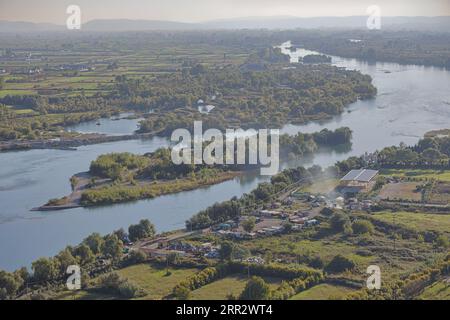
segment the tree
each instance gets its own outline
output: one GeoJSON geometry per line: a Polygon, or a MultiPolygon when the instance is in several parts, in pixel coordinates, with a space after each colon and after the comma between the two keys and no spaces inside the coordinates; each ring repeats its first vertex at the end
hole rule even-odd
{"type": "Polygon", "coordinates": [[[95,255],[99,254],[101,251],[102,246],[104,242],[104,240],[99,233],[93,233],[87,237],[83,242],[84,243],[88,246],[95,255]]]}
{"type": "Polygon", "coordinates": [[[249,217],[244,221],[242,222],[242,226],[245,231],[249,233],[252,232],[255,227],[256,223],[256,218],[254,217],[249,217]]]}
{"type": "Polygon", "coordinates": [[[235,245],[233,249],[232,256],[233,259],[244,259],[250,256],[251,252],[246,248],[238,245],[235,245]]]}
{"type": "Polygon", "coordinates": [[[48,281],[56,279],[58,275],[58,267],[56,261],[52,259],[48,258],[39,258],[39,259],[33,262],[32,265],[33,275],[35,280],[39,282],[44,281],[48,281]]]}
{"type": "Polygon", "coordinates": [[[0,77],[0,90],[2,90],[4,86],[4,81],[3,77],[0,77]]]}
{"type": "Polygon", "coordinates": [[[355,264],[352,260],[341,255],[336,255],[325,268],[325,271],[329,273],[338,273],[343,272],[347,270],[351,270],[355,268],[355,264]]]}
{"type": "Polygon", "coordinates": [[[369,234],[373,233],[374,229],[373,225],[370,221],[364,220],[358,220],[354,222],[353,221],[352,227],[353,233],[356,234],[369,234]]]}
{"type": "Polygon", "coordinates": [[[335,213],[330,220],[330,225],[333,231],[338,232],[342,232],[346,231],[346,229],[350,228],[350,221],[349,217],[345,214],[341,213],[335,213]]]}
{"type": "Polygon", "coordinates": [[[326,207],[325,206],[322,210],[321,208],[320,214],[326,216],[330,216],[334,214],[334,210],[330,208],[326,207]]]}
{"type": "Polygon", "coordinates": [[[107,236],[106,235],[104,243],[102,247],[102,254],[115,260],[119,258],[122,254],[123,250],[123,243],[118,238],[115,234],[112,234],[107,236]]]}
{"type": "Polygon", "coordinates": [[[135,241],[146,238],[151,238],[155,236],[156,232],[154,225],[148,220],[144,219],[139,222],[139,224],[134,225],[130,225],[129,230],[128,228],[129,237],[131,241],[135,241]]]}
{"type": "Polygon", "coordinates": [[[14,275],[14,274],[1,270],[0,271],[0,289],[3,289],[3,294],[0,293],[0,300],[5,299],[9,296],[14,296],[19,288],[21,284],[14,275]]]}
{"type": "Polygon", "coordinates": [[[231,260],[233,254],[234,248],[235,245],[232,242],[228,241],[224,241],[223,243],[222,241],[219,251],[219,255],[221,260],[227,260],[227,261],[231,260]]]}
{"type": "Polygon", "coordinates": [[[74,253],[73,254],[80,259],[81,264],[85,265],[86,264],[92,263],[95,259],[95,257],[91,249],[86,244],[82,244],[80,245],[74,249],[74,253]]]}
{"type": "Polygon", "coordinates": [[[240,296],[240,300],[267,300],[269,296],[270,290],[269,286],[268,285],[263,279],[259,277],[253,276],[247,283],[243,291],[240,296]]]}
{"type": "Polygon", "coordinates": [[[64,275],[67,269],[69,265],[77,265],[78,263],[77,259],[73,256],[71,251],[67,248],[62,251],[55,257],[58,262],[60,269],[60,273],[64,275]]]}
{"type": "Polygon", "coordinates": [[[26,267],[22,267],[20,268],[14,272],[14,274],[15,276],[20,278],[23,283],[25,283],[29,281],[30,277],[30,275],[27,268],[26,267]]]}
{"type": "Polygon", "coordinates": [[[428,148],[422,152],[422,156],[428,163],[432,164],[439,160],[440,159],[444,158],[443,157],[442,153],[438,150],[432,148],[428,148]]]}
{"type": "Polygon", "coordinates": [[[133,250],[129,253],[128,257],[128,261],[129,261],[134,264],[145,262],[148,258],[148,254],[141,250],[133,250]]]}
{"type": "Polygon", "coordinates": [[[119,239],[120,240],[125,243],[125,242],[128,238],[128,235],[123,228],[121,228],[113,232],[119,239]]]}

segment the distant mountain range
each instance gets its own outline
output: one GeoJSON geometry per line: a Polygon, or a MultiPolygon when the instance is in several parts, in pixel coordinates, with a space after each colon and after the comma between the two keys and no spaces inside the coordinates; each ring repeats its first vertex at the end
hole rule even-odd
{"type": "MultiPolygon", "coordinates": [[[[88,31],[98,32],[109,31],[135,31],[158,30],[185,30],[234,29],[284,29],[307,28],[366,28],[366,24],[367,16],[331,17],[314,17],[308,18],[284,16],[274,16],[270,17],[251,17],[230,19],[216,20],[200,23],[189,23],[169,21],[149,20],[114,19],[98,20],[94,20],[87,22],[82,25],[82,31],[88,31]]],[[[442,16],[438,17],[382,17],[381,22],[381,26],[385,29],[435,31],[450,32],[450,16],[442,16]]],[[[65,26],[48,23],[16,22],[5,21],[0,21],[0,32],[14,33],[21,32],[65,31],[65,26]]]]}

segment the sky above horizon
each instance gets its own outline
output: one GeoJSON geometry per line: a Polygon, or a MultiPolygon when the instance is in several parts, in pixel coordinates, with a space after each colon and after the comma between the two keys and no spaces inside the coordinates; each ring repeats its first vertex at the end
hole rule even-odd
{"type": "Polygon", "coordinates": [[[199,22],[220,19],[260,16],[296,16],[301,17],[366,15],[366,9],[371,5],[379,5],[382,16],[450,16],[450,0],[338,0],[208,0],[71,0],[0,0],[0,20],[16,21],[47,22],[59,24],[64,24],[67,18],[66,9],[69,5],[78,5],[81,9],[83,23],[95,19],[131,19],[164,20],[187,22],[199,22]]]}

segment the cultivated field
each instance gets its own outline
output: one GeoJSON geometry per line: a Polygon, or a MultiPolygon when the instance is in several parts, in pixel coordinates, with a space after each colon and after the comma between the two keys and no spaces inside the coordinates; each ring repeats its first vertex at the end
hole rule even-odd
{"type": "Polygon", "coordinates": [[[440,181],[435,183],[431,192],[428,200],[430,203],[445,204],[449,204],[450,202],[450,183],[440,181]]]}
{"type": "Polygon", "coordinates": [[[393,200],[397,200],[420,201],[422,198],[422,194],[417,188],[418,182],[400,182],[396,183],[389,183],[383,186],[379,194],[380,199],[387,200],[385,199],[393,200]]]}
{"type": "Polygon", "coordinates": [[[384,169],[380,171],[380,175],[393,177],[404,178],[430,179],[434,179],[437,180],[450,182],[450,170],[444,170],[422,169],[384,169]]]}
{"type": "MultiPolygon", "coordinates": [[[[192,291],[190,299],[195,300],[224,300],[231,295],[235,297],[238,297],[244,289],[248,279],[247,275],[238,274],[240,275],[233,275],[213,282],[193,291],[192,291]]],[[[268,284],[273,289],[277,288],[281,283],[282,279],[278,278],[263,277],[268,284]]]]}
{"type": "Polygon", "coordinates": [[[432,231],[444,233],[450,233],[450,215],[446,214],[418,213],[412,212],[378,212],[372,215],[374,219],[393,224],[394,222],[400,226],[409,229],[419,232],[432,231]]]}
{"type": "Polygon", "coordinates": [[[290,300],[338,300],[343,299],[347,295],[354,291],[354,290],[347,287],[335,285],[324,283],[325,284],[320,284],[309,289],[299,293],[290,298],[290,300]]]}

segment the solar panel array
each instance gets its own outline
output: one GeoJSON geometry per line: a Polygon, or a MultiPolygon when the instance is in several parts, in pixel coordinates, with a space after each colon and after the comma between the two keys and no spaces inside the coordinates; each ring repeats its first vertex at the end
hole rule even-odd
{"type": "Polygon", "coordinates": [[[376,170],[364,169],[361,169],[357,170],[352,170],[345,175],[341,180],[342,181],[353,181],[368,182],[379,172],[376,170]]]}

